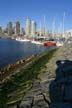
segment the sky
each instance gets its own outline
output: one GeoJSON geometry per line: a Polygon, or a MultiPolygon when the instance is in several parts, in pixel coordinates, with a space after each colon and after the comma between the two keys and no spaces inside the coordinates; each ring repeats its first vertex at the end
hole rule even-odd
{"type": "Polygon", "coordinates": [[[26,18],[28,18],[28,17],[32,19],[30,20],[35,20],[37,24],[38,29],[40,25],[41,24],[39,23],[44,21],[44,15],[46,18],[46,27],[50,30],[51,30],[54,18],[55,20],[55,25],[56,29],[59,29],[60,27],[61,22],[62,24],[64,14],[65,12],[64,22],[64,26],[65,30],[67,30],[72,29],[72,0],[0,0],[0,24],[4,29],[6,26],[8,21],[12,21],[14,25],[14,23],[18,20],[20,21],[22,27],[25,27],[26,18]]]}

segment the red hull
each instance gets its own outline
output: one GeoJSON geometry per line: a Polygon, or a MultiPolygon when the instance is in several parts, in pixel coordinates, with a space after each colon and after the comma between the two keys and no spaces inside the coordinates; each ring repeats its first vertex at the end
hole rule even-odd
{"type": "Polygon", "coordinates": [[[43,44],[45,45],[43,46],[49,46],[47,47],[56,46],[56,43],[54,42],[47,42],[43,44]]]}

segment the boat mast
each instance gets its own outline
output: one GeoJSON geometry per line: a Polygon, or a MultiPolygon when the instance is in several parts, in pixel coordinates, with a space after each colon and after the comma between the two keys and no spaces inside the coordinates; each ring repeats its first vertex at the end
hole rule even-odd
{"type": "Polygon", "coordinates": [[[44,35],[45,37],[46,25],[46,16],[44,14],[44,35]]]}
{"type": "Polygon", "coordinates": [[[65,17],[65,11],[63,17],[63,22],[62,33],[62,37],[64,37],[64,29],[65,17]]]}
{"type": "Polygon", "coordinates": [[[55,32],[55,17],[52,24],[52,36],[53,40],[55,37],[54,38],[55,32]]]}
{"type": "Polygon", "coordinates": [[[42,34],[42,25],[40,20],[40,37],[42,34]]]}
{"type": "Polygon", "coordinates": [[[62,37],[62,22],[60,22],[60,37],[62,37]]]}
{"type": "Polygon", "coordinates": [[[58,32],[59,36],[58,38],[60,38],[62,35],[62,23],[61,21],[58,28],[58,32]]]}

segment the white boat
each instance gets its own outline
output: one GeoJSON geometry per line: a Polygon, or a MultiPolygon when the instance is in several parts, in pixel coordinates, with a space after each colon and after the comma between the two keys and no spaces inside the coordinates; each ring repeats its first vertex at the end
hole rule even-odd
{"type": "Polygon", "coordinates": [[[56,43],[56,47],[57,45],[59,47],[64,45],[64,43],[59,41],[57,41],[56,43]]]}
{"type": "Polygon", "coordinates": [[[31,43],[41,45],[43,45],[43,43],[39,41],[32,40],[31,43]]]}
{"type": "Polygon", "coordinates": [[[24,38],[25,39],[17,38],[16,38],[16,41],[25,42],[29,42],[31,40],[24,38]]]}

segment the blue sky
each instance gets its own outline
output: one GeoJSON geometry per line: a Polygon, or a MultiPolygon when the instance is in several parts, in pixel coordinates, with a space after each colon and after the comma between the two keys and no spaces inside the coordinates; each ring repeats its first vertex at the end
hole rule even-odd
{"type": "Polygon", "coordinates": [[[21,22],[21,26],[24,27],[25,27],[25,22],[27,17],[30,17],[31,19],[36,21],[37,23],[38,29],[39,27],[40,20],[41,21],[43,21],[43,17],[45,14],[46,18],[46,26],[50,29],[51,29],[53,20],[55,17],[56,23],[56,27],[58,27],[62,21],[63,15],[65,11],[65,30],[71,29],[72,27],[72,0],[0,0],[0,25],[1,25],[5,28],[8,21],[12,21],[13,23],[17,20],[19,20],[21,22]]]}

